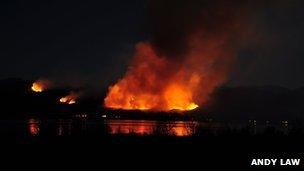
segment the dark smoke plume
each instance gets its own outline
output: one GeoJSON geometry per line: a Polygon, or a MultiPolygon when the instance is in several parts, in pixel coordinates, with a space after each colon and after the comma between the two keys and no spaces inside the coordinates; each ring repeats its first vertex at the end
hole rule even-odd
{"type": "Polygon", "coordinates": [[[108,95],[105,100],[105,106],[113,108],[134,109],[167,110],[177,109],[184,110],[191,110],[204,103],[212,91],[218,86],[224,83],[227,79],[235,59],[238,47],[243,40],[243,35],[246,28],[245,20],[247,13],[244,7],[248,5],[240,0],[188,0],[150,0],[148,7],[148,26],[150,34],[150,41],[139,43],[136,47],[136,52],[129,68],[125,76],[114,85],[110,87],[108,95]]]}

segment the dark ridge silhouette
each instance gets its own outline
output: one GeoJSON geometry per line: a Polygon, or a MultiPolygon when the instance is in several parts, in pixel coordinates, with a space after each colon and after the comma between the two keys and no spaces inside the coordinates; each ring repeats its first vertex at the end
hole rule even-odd
{"type": "Polygon", "coordinates": [[[34,116],[47,117],[65,117],[75,112],[91,111],[95,111],[98,107],[97,103],[101,104],[100,103],[100,99],[97,99],[94,97],[80,99],[75,105],[70,105],[64,104],[59,102],[59,99],[67,95],[72,91],[78,91],[71,88],[55,88],[38,93],[32,91],[31,88],[33,81],[26,81],[21,79],[13,78],[9,78],[11,79],[0,80],[0,96],[1,112],[0,117],[13,117],[11,118],[20,117],[30,117],[34,116]]]}
{"type": "Polygon", "coordinates": [[[224,119],[245,119],[252,118],[250,119],[272,120],[291,119],[302,118],[302,114],[304,111],[301,102],[304,94],[299,93],[300,89],[291,90],[283,87],[275,86],[252,86],[250,87],[233,87],[235,88],[223,87],[218,89],[213,93],[212,97],[207,106],[208,111],[207,113],[216,117],[224,119]]]}

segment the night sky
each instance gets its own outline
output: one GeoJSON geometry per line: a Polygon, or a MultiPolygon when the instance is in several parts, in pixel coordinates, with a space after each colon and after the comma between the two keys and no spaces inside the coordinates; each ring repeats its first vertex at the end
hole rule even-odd
{"type": "MultiPolygon", "coordinates": [[[[0,10],[1,15],[0,48],[0,79],[11,77],[17,77],[25,79],[32,79],[45,78],[71,84],[97,86],[104,88],[113,83],[124,74],[137,42],[146,40],[149,35],[146,17],[148,0],[130,0],[94,1],[90,2],[86,1],[16,1],[1,1],[0,10]]],[[[293,88],[304,86],[304,57],[304,19],[303,2],[299,0],[287,1],[279,0],[277,1],[265,1],[251,12],[248,22],[252,28],[252,33],[249,33],[247,39],[253,39],[238,50],[238,57],[228,84],[235,86],[246,85],[278,85],[293,88]]]]}

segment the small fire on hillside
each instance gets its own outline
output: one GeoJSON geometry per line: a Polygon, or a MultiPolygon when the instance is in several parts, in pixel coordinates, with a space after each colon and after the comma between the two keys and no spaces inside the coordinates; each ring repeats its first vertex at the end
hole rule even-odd
{"type": "Polygon", "coordinates": [[[70,93],[70,94],[59,99],[59,102],[64,104],[68,104],[71,105],[76,103],[78,98],[79,98],[79,95],[77,93],[73,92],[70,93]]]}
{"type": "Polygon", "coordinates": [[[35,81],[32,85],[31,90],[38,93],[42,92],[46,90],[51,86],[51,82],[50,81],[41,79],[42,80],[39,80],[35,81]]]}

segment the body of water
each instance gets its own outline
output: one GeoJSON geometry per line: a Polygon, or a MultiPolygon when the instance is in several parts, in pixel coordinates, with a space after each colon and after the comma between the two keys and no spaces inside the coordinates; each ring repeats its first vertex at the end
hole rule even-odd
{"type": "MultiPolygon", "coordinates": [[[[211,122],[183,121],[167,121],[145,120],[105,119],[88,119],[86,115],[77,115],[73,118],[67,119],[45,119],[33,118],[22,120],[0,120],[0,134],[13,135],[19,137],[29,136],[32,137],[46,136],[44,137],[61,136],[86,135],[102,136],[109,135],[133,135],[142,136],[149,135],[172,136],[177,136],[181,137],[186,136],[191,136],[202,133],[202,130],[210,134],[216,134],[221,131],[229,129],[238,130],[245,128],[255,134],[260,130],[264,130],[268,125],[257,126],[259,125],[237,124],[231,125],[227,124],[211,122]]],[[[288,131],[288,126],[283,128],[283,130],[288,131]]]]}
{"type": "Polygon", "coordinates": [[[82,135],[91,134],[103,136],[104,135],[125,135],[125,134],[142,136],[149,135],[183,136],[191,136],[196,133],[198,127],[213,130],[215,130],[222,125],[218,124],[212,123],[205,123],[193,121],[167,121],[145,120],[132,120],[110,119],[88,119],[84,117],[79,118],[63,119],[42,119],[34,118],[22,120],[0,120],[0,130],[2,134],[12,134],[18,136],[59,136],[82,135]]]}

